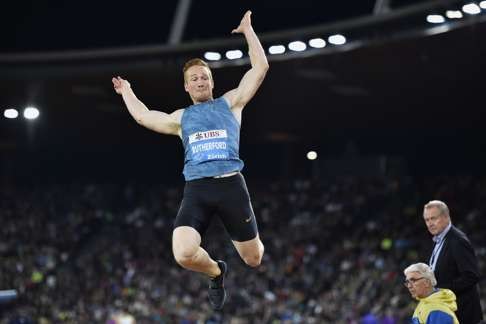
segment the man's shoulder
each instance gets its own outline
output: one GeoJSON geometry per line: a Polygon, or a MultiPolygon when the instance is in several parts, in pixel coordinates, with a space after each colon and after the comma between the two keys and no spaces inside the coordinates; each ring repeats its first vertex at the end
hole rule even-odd
{"type": "Polygon", "coordinates": [[[178,109],[174,111],[170,114],[175,121],[180,124],[182,120],[182,117],[186,109],[184,108],[180,109],[178,109]]]}
{"type": "Polygon", "coordinates": [[[472,243],[465,233],[463,232],[459,229],[455,227],[452,227],[447,236],[448,245],[454,250],[459,251],[463,251],[463,249],[467,249],[468,250],[473,249],[472,243]]]}
{"type": "Polygon", "coordinates": [[[454,240],[463,240],[469,242],[469,240],[466,234],[461,230],[455,226],[453,225],[450,230],[447,236],[454,240]]]}

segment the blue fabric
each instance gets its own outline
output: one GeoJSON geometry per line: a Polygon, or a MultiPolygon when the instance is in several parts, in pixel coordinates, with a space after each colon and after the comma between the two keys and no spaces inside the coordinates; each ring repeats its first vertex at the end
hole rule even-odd
{"type": "Polygon", "coordinates": [[[427,318],[426,324],[453,324],[454,322],[453,317],[450,315],[444,312],[440,311],[432,311],[427,318]]]}
{"type": "Polygon", "coordinates": [[[185,109],[181,120],[182,140],[184,148],[185,158],[183,173],[186,181],[216,176],[236,171],[241,171],[244,165],[242,160],[239,157],[239,148],[240,126],[233,114],[226,100],[222,97],[213,100],[190,106],[185,109]]]}
{"type": "Polygon", "coordinates": [[[437,311],[431,311],[428,316],[426,322],[427,323],[420,323],[420,321],[417,317],[413,317],[410,322],[412,324],[453,324],[454,320],[452,316],[444,312],[435,310],[437,311]]]}

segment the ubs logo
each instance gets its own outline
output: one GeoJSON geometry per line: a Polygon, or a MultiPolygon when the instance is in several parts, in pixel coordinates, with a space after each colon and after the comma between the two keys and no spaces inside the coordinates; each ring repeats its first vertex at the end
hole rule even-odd
{"type": "Polygon", "coordinates": [[[223,129],[224,130],[210,130],[203,132],[197,132],[190,135],[189,136],[189,144],[204,140],[213,139],[223,138],[227,138],[227,131],[223,129]]]}

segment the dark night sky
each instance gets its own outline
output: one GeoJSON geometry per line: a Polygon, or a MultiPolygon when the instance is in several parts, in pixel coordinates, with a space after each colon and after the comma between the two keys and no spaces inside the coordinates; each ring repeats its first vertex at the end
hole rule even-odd
{"type": "MultiPolygon", "coordinates": [[[[407,158],[411,170],[421,172],[458,170],[483,173],[486,159],[481,106],[473,103],[482,100],[481,84],[485,69],[483,58],[486,48],[483,38],[486,22],[478,22],[453,31],[429,37],[420,36],[374,44],[354,50],[285,61],[271,61],[272,68],[262,88],[245,114],[241,154],[248,163],[248,170],[268,174],[268,170],[293,169],[306,173],[303,157],[308,148],[322,149],[326,157],[341,156],[351,142],[364,157],[382,154],[407,158]],[[283,134],[296,139],[289,143],[271,139],[274,134],[283,134]],[[437,166],[436,152],[446,152],[447,158],[437,166]],[[313,117],[295,123],[295,106],[304,117],[313,117]],[[286,162],[278,169],[271,162],[276,157],[286,162]]],[[[127,115],[111,86],[112,69],[122,69],[121,74],[129,77],[146,103],[162,107],[179,107],[188,100],[175,76],[181,77],[178,62],[145,67],[134,60],[125,62],[113,62],[51,62],[24,66],[5,63],[0,66],[0,109],[9,106],[20,108],[33,102],[42,109],[42,117],[37,123],[35,142],[32,129],[22,120],[0,120],[0,149],[13,158],[3,169],[5,173],[28,169],[33,174],[45,171],[47,176],[70,176],[73,169],[112,177],[127,176],[123,161],[142,164],[147,173],[158,170],[162,164],[170,171],[182,166],[180,141],[150,132],[136,125],[127,115]],[[178,152],[167,160],[166,151],[178,152]]],[[[0,53],[77,50],[144,45],[161,45],[166,44],[177,1],[142,2],[88,1],[81,2],[41,1],[7,3],[0,13],[0,53]]],[[[323,25],[372,14],[374,0],[344,1],[307,0],[293,1],[193,1],[183,42],[230,37],[246,9],[251,9],[254,28],[258,34],[315,25],[323,25]]],[[[241,77],[243,66],[217,70],[218,89],[225,89],[241,77]]],[[[393,8],[424,1],[416,0],[392,0],[393,8]]]]}
{"type": "MultiPolygon", "coordinates": [[[[173,0],[163,1],[49,1],[19,1],[3,4],[0,22],[1,39],[0,52],[11,52],[79,49],[154,44],[164,44],[167,40],[177,2],[173,0]]],[[[297,1],[280,1],[276,0],[266,1],[201,1],[193,0],[183,41],[212,38],[226,37],[237,24],[247,8],[253,10],[253,23],[258,33],[323,24],[371,14],[375,0],[363,0],[350,2],[344,1],[301,0],[297,1]]],[[[391,6],[398,7],[418,2],[421,0],[394,0],[391,6]]]]}

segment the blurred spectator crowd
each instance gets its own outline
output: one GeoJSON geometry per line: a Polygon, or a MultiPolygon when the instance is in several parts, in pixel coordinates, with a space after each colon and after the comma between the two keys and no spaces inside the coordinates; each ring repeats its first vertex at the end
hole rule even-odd
{"type": "MultiPolygon", "coordinates": [[[[476,177],[341,177],[315,181],[303,179],[267,182],[256,179],[247,180],[262,239],[265,245],[265,255],[261,266],[255,269],[247,268],[239,257],[217,219],[204,237],[203,245],[214,258],[227,260],[230,267],[226,285],[229,293],[229,300],[222,312],[213,312],[207,301],[207,278],[181,268],[173,260],[171,249],[172,226],[182,195],[183,185],[126,184],[120,185],[98,184],[0,184],[0,289],[18,289],[20,298],[12,303],[0,305],[1,323],[97,323],[110,324],[125,322],[115,317],[135,318],[137,324],[152,323],[207,324],[300,323],[392,324],[405,322],[411,316],[415,304],[403,284],[403,269],[414,262],[426,262],[432,242],[422,219],[422,206],[431,199],[441,199],[449,205],[453,223],[467,233],[476,249],[482,275],[486,274],[486,177],[476,177]]],[[[486,283],[482,279],[480,290],[484,311],[486,307],[486,283]]]]}

